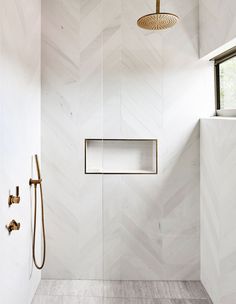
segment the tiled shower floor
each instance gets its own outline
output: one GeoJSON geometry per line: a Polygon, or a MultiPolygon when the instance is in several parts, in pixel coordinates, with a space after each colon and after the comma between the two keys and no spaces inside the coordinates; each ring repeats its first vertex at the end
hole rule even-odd
{"type": "Polygon", "coordinates": [[[36,294],[32,304],[211,304],[209,297],[200,282],[194,282],[150,281],[106,281],[80,280],[42,280],[36,294]]]}

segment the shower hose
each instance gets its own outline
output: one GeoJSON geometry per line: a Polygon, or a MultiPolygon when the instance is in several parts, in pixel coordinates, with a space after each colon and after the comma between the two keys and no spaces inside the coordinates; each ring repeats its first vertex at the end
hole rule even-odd
{"type": "Polygon", "coordinates": [[[45,229],[44,210],[44,205],[43,196],[41,175],[40,172],[39,163],[37,155],[35,155],[35,158],[37,170],[38,180],[34,180],[30,179],[30,185],[34,185],[34,218],[33,237],[32,251],[33,257],[33,261],[35,265],[36,268],[40,270],[44,267],[46,255],[46,236],[45,229]],[[40,188],[41,208],[41,220],[42,226],[43,246],[43,255],[41,265],[38,264],[36,260],[36,253],[35,255],[36,247],[36,237],[37,217],[37,187],[38,183],[40,188]]]}

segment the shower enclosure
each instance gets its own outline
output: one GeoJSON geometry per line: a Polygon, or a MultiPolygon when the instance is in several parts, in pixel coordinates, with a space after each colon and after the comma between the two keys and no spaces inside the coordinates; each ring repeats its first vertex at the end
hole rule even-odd
{"type": "MultiPolygon", "coordinates": [[[[161,82],[153,89],[153,79],[160,79],[161,72],[157,65],[158,55],[146,53],[146,45],[130,38],[137,32],[136,24],[132,22],[137,13],[130,11],[130,4],[125,3],[123,9],[120,2],[106,2],[93,7],[91,1],[67,3],[43,0],[42,16],[42,159],[45,184],[46,220],[48,243],[47,266],[43,272],[43,277],[60,279],[155,280],[163,278],[160,222],[162,209],[158,184],[159,179],[157,161],[158,143],[162,122],[162,111],[161,82]],[[153,63],[154,68],[151,72],[148,66],[143,67],[143,74],[137,75],[137,70],[142,65],[135,56],[137,50],[147,62],[153,63]],[[122,9],[128,11],[130,16],[121,16],[122,9]],[[92,20],[97,27],[91,27],[92,20]]],[[[149,41],[148,37],[143,36],[143,41],[149,41]]]]}
{"type": "MultiPolygon", "coordinates": [[[[199,174],[198,129],[190,122],[197,109],[189,110],[186,123],[180,118],[184,110],[174,106],[182,102],[183,89],[182,76],[194,83],[199,73],[186,71],[179,67],[196,61],[197,52],[185,34],[185,30],[180,27],[176,37],[173,31],[160,34],[147,33],[138,28],[136,22],[137,18],[150,10],[149,1],[138,1],[135,7],[131,1],[62,1],[42,0],[42,170],[44,178],[47,243],[47,260],[42,275],[43,279],[74,280],[102,286],[102,295],[107,296],[107,285],[113,284],[116,298],[122,296],[130,284],[136,298],[143,296],[151,297],[158,280],[199,280],[199,174]],[[176,50],[180,46],[182,51],[181,56],[176,60],[176,50]],[[136,291],[143,285],[143,295],[136,291]]],[[[189,20],[195,24],[198,15],[194,0],[189,4],[195,15],[189,20]]],[[[192,93],[187,91],[183,101],[195,98],[192,93]]],[[[170,5],[169,9],[179,14],[181,9],[170,5]]],[[[194,25],[187,27],[193,31],[192,36],[197,38],[194,25]]]]}

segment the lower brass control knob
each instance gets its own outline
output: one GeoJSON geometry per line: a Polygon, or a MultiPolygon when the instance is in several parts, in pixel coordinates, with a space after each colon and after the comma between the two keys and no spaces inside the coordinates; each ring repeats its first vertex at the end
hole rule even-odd
{"type": "Polygon", "coordinates": [[[8,230],[9,234],[14,230],[19,230],[20,228],[20,223],[18,223],[14,220],[13,220],[8,224],[10,225],[6,225],[6,229],[8,230]]]}

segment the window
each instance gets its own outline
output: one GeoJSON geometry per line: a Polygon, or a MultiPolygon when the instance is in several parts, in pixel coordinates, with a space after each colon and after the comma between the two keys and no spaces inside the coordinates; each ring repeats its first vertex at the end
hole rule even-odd
{"type": "Polygon", "coordinates": [[[232,112],[235,117],[236,109],[236,50],[234,49],[216,58],[215,59],[215,68],[216,82],[217,114],[219,115],[223,114],[230,115],[230,110],[232,115],[232,112]]]}

